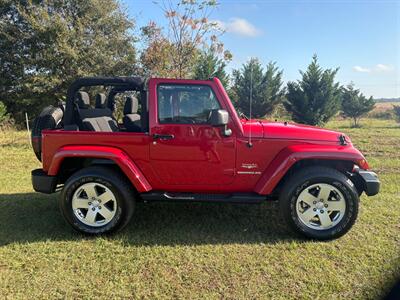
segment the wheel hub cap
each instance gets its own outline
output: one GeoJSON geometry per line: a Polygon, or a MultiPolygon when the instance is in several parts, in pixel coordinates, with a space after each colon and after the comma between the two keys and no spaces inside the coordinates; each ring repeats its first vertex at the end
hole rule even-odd
{"type": "Polygon", "coordinates": [[[296,202],[296,212],[300,221],[309,228],[317,230],[324,230],[329,229],[337,225],[342,219],[346,210],[346,202],[343,195],[335,186],[325,183],[317,183],[305,188],[299,195],[296,202]]]}
{"type": "Polygon", "coordinates": [[[76,189],[72,199],[72,208],[75,216],[83,223],[89,226],[98,227],[108,224],[115,216],[117,209],[117,202],[115,196],[109,188],[102,184],[98,183],[85,183],[76,189]]]}

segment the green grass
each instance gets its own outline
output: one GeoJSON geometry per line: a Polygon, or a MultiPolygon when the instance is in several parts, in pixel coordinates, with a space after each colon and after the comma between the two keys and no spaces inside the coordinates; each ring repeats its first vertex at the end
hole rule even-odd
{"type": "Polygon", "coordinates": [[[349,134],[356,146],[365,153],[372,167],[379,173],[382,184],[382,192],[374,198],[362,197],[359,219],[351,231],[340,239],[330,242],[319,242],[303,240],[289,232],[278,216],[276,206],[269,204],[259,206],[202,204],[158,204],[138,205],[135,217],[123,232],[107,238],[87,238],[76,233],[64,222],[58,210],[57,195],[44,195],[32,192],[29,170],[40,166],[28,145],[26,132],[1,132],[0,138],[0,298],[140,298],[228,298],[235,299],[274,298],[278,299],[319,298],[335,299],[339,298],[374,299],[384,295],[400,274],[400,127],[392,121],[362,120],[363,128],[351,129],[348,121],[334,121],[326,126],[349,134]]]}

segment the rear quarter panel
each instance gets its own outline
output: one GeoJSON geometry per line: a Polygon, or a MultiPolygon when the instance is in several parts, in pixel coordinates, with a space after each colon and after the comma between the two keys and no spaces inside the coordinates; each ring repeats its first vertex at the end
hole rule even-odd
{"type": "MultiPolygon", "coordinates": [[[[150,180],[154,175],[149,164],[149,146],[150,138],[148,134],[142,133],[114,132],[110,133],[106,132],[67,131],[60,130],[54,130],[50,131],[43,131],[42,136],[43,136],[42,145],[43,170],[47,172],[54,169],[53,165],[56,157],[57,152],[68,146],[84,146],[86,150],[91,148],[95,149],[99,147],[111,147],[123,151],[142,173],[150,180]]],[[[79,156],[80,152],[78,147],[75,154],[70,152],[69,156],[79,156]]]]}

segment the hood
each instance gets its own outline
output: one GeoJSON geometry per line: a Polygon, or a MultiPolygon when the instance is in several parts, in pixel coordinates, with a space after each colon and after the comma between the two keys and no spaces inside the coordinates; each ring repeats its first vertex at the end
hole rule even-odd
{"type": "Polygon", "coordinates": [[[242,121],[244,133],[245,136],[249,136],[251,127],[251,135],[256,138],[281,139],[310,141],[333,142],[340,144],[340,136],[345,136],[346,142],[350,144],[350,139],[342,133],[318,127],[284,122],[273,122],[265,120],[253,120],[249,121],[242,121]]]}

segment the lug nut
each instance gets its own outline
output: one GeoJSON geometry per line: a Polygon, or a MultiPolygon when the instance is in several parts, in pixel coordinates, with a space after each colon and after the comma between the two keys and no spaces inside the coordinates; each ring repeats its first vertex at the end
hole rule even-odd
{"type": "Polygon", "coordinates": [[[317,202],[318,201],[313,201],[313,204],[316,204],[317,202]]]}
{"type": "Polygon", "coordinates": [[[320,210],[320,213],[324,213],[324,210],[320,210]]]}
{"type": "Polygon", "coordinates": [[[95,211],[95,208],[93,206],[92,211],[95,211]]]}
{"type": "Polygon", "coordinates": [[[314,208],[313,211],[316,211],[318,209],[314,208]]]}
{"type": "Polygon", "coordinates": [[[328,206],[328,204],[323,205],[327,208],[328,206]]]}
{"type": "Polygon", "coordinates": [[[103,207],[100,206],[97,208],[101,209],[103,207]]]}

